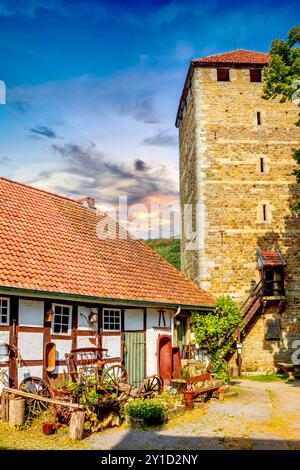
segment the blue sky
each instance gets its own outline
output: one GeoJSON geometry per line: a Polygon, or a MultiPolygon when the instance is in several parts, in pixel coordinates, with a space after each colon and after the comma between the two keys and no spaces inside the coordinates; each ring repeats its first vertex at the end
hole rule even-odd
{"type": "Polygon", "coordinates": [[[239,48],[267,51],[273,38],[285,37],[289,29],[297,23],[298,1],[257,0],[243,1],[214,0],[198,1],[132,1],[0,0],[0,79],[5,81],[7,88],[7,105],[0,105],[0,155],[1,175],[76,198],[84,194],[94,196],[101,205],[115,203],[118,195],[127,195],[131,203],[177,200],[178,194],[178,156],[177,133],[174,123],[179,98],[189,62],[193,58],[239,48]]]}

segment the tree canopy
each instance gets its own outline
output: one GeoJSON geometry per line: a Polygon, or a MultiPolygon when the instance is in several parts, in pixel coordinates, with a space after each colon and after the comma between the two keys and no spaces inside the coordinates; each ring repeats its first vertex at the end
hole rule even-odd
{"type": "MultiPolygon", "coordinates": [[[[264,70],[264,76],[263,99],[271,99],[280,96],[280,101],[284,102],[288,100],[293,101],[300,107],[300,47],[296,46],[300,44],[300,27],[293,27],[289,32],[287,40],[277,39],[272,42],[270,52],[270,60],[268,65],[264,70]]],[[[296,177],[298,183],[300,183],[300,149],[293,149],[293,157],[299,166],[292,172],[296,177]]],[[[294,208],[300,214],[300,200],[298,198],[294,208]]],[[[300,127],[300,112],[299,119],[294,123],[300,127]]]]}

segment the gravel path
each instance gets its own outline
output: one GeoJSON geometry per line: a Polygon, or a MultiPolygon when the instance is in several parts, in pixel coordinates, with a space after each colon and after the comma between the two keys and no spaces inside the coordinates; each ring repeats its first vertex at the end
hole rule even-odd
{"type": "Polygon", "coordinates": [[[237,396],[227,397],[222,403],[214,399],[203,405],[203,408],[192,411],[171,421],[162,429],[138,431],[123,428],[113,429],[94,435],[86,439],[86,447],[92,449],[118,449],[122,450],[135,449],[153,450],[170,449],[176,450],[211,449],[251,449],[255,450],[264,449],[300,449],[300,382],[287,384],[282,382],[263,383],[243,379],[234,387],[238,392],[237,396]]]}

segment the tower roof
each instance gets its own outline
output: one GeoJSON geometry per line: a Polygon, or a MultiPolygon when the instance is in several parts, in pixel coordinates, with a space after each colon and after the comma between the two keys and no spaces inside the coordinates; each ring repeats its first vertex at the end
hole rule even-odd
{"type": "Polygon", "coordinates": [[[227,64],[240,64],[257,65],[255,64],[267,65],[269,60],[269,55],[265,53],[248,50],[242,49],[236,50],[218,54],[208,56],[192,60],[192,64],[198,65],[227,64]]]}
{"type": "Polygon", "coordinates": [[[280,251],[279,250],[275,250],[273,251],[258,251],[258,262],[260,266],[285,266],[285,262],[283,257],[280,251]]]}

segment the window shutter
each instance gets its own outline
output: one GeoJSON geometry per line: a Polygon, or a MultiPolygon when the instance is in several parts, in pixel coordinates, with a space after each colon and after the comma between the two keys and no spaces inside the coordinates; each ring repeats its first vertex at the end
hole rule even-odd
{"type": "Polygon", "coordinates": [[[217,69],[217,80],[220,81],[228,81],[230,80],[229,73],[229,69],[217,69]]]}

